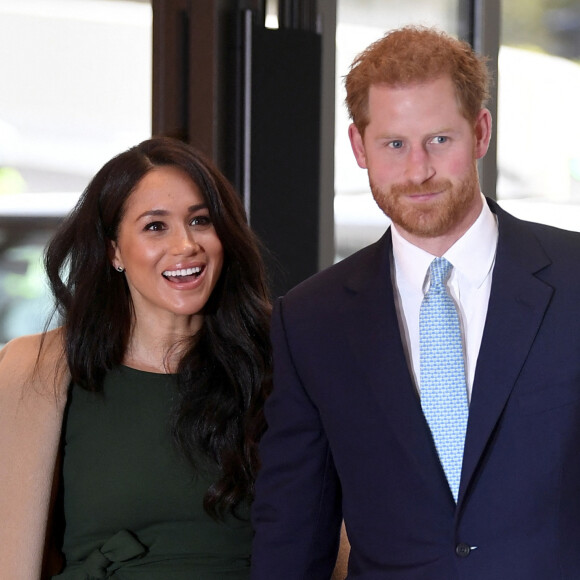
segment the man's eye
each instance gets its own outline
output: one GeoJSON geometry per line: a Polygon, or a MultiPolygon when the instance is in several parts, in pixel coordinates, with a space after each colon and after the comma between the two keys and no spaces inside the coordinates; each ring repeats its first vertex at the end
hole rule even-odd
{"type": "Polygon", "coordinates": [[[442,144],[447,142],[448,141],[448,137],[444,136],[437,136],[432,139],[432,141],[433,143],[438,144],[442,144]]]}
{"type": "Polygon", "coordinates": [[[403,144],[404,143],[400,140],[394,140],[396,141],[391,141],[388,146],[394,149],[398,149],[402,148],[403,144]]]}

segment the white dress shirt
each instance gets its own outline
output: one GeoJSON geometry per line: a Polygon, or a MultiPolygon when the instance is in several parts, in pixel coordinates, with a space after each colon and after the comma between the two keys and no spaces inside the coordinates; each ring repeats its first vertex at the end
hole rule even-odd
{"type": "MultiPolygon", "coordinates": [[[[483,333],[489,300],[498,235],[497,221],[482,195],[483,201],[483,208],[477,220],[470,228],[443,256],[453,265],[447,286],[458,308],[464,346],[466,380],[469,400],[471,396],[475,369],[483,333]]],[[[409,366],[418,392],[420,391],[419,316],[421,303],[429,285],[429,265],[435,257],[404,239],[392,224],[393,257],[392,276],[394,284],[396,306],[401,332],[409,366]]]]}

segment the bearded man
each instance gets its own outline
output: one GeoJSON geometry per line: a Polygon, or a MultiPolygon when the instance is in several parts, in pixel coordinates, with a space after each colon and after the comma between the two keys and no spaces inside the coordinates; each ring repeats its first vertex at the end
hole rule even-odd
{"type": "Polygon", "coordinates": [[[266,405],[267,431],[261,443],[262,470],[258,478],[254,507],[253,580],[328,579],[335,563],[340,525],[343,518],[351,546],[347,578],[370,580],[543,580],[580,579],[580,234],[518,220],[484,197],[479,184],[476,162],[487,153],[492,128],[491,113],[485,108],[489,81],[485,62],[470,46],[435,29],[408,27],[390,32],[358,56],[346,78],[347,105],[353,122],[348,131],[357,164],[367,171],[374,199],[393,223],[379,241],[297,286],[277,302],[273,316],[274,390],[266,405]]]}

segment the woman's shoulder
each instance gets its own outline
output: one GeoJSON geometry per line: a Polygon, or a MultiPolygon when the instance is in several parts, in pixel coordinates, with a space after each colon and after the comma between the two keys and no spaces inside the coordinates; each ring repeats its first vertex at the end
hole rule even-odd
{"type": "Polygon", "coordinates": [[[38,358],[39,354],[43,357],[57,357],[62,355],[63,351],[63,328],[59,328],[42,333],[27,335],[11,339],[0,351],[0,362],[4,364],[15,363],[21,361],[25,363],[38,358]]]}
{"type": "Polygon", "coordinates": [[[0,389],[14,384],[19,385],[29,382],[39,385],[56,384],[63,384],[67,382],[67,375],[64,352],[64,332],[61,327],[44,333],[24,336],[12,339],[0,350],[0,389]]]}

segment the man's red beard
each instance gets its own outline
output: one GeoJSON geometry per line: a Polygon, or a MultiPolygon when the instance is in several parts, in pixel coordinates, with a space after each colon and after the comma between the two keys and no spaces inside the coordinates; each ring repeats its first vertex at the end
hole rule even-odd
{"type": "Polygon", "coordinates": [[[421,237],[438,237],[448,232],[455,224],[459,223],[472,205],[474,195],[479,193],[479,186],[477,172],[475,168],[464,180],[454,187],[449,180],[429,181],[419,186],[411,184],[395,184],[387,191],[383,190],[370,180],[370,186],[375,200],[384,213],[397,225],[409,233],[421,237]],[[406,198],[410,195],[424,194],[439,193],[434,199],[418,203],[412,203],[406,198]]]}

